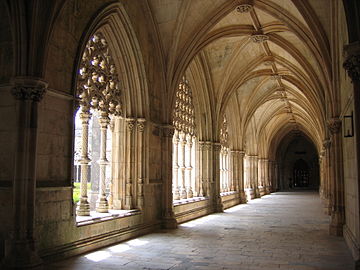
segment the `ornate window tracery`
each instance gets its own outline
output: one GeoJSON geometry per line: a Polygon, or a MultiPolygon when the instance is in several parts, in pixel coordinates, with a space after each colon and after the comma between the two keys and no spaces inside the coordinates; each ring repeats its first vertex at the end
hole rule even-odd
{"type": "Polygon", "coordinates": [[[76,87],[76,97],[78,98],[80,107],[75,120],[75,136],[74,159],[76,171],[76,176],[80,181],[80,199],[77,206],[77,215],[82,216],[90,216],[90,206],[87,187],[91,179],[93,183],[98,180],[98,191],[95,211],[103,213],[108,212],[109,204],[106,190],[111,183],[111,179],[108,159],[111,155],[109,144],[111,144],[111,133],[109,129],[111,118],[122,115],[121,94],[118,77],[108,44],[104,36],[101,32],[96,32],[87,43],[82,56],[80,64],[76,87]],[[95,165],[95,161],[98,165],[98,178],[93,180],[89,174],[91,167],[95,165]],[[92,124],[93,120],[98,120],[97,137],[93,134],[95,130],[92,124]],[[94,151],[94,144],[98,147],[98,151],[97,160],[90,160],[95,158],[94,151]],[[89,144],[89,136],[92,140],[89,144]]]}
{"type": "Polygon", "coordinates": [[[175,107],[173,113],[173,124],[175,128],[173,139],[173,196],[174,200],[177,200],[191,198],[195,196],[199,196],[199,191],[195,182],[195,150],[197,142],[195,131],[195,113],[193,103],[192,91],[188,81],[184,76],[180,82],[176,94],[175,107]]]}
{"type": "Polygon", "coordinates": [[[230,180],[230,173],[229,169],[230,157],[230,150],[228,146],[228,124],[227,120],[226,115],[224,115],[222,123],[220,130],[220,142],[221,146],[220,155],[220,192],[222,193],[231,191],[235,190],[230,180]]]}

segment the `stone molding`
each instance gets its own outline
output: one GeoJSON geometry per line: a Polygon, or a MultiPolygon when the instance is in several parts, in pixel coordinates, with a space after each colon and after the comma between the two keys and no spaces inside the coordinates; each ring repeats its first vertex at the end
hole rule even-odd
{"type": "Polygon", "coordinates": [[[236,7],[236,11],[240,13],[248,13],[253,9],[253,5],[248,3],[243,3],[245,4],[241,4],[236,7]]]}
{"type": "Polygon", "coordinates": [[[30,100],[36,102],[37,102],[41,101],[45,93],[48,86],[48,83],[38,78],[30,77],[16,77],[12,79],[13,88],[11,90],[12,95],[18,100],[30,100]]]}
{"type": "Polygon", "coordinates": [[[261,33],[255,33],[250,36],[251,40],[255,43],[262,43],[268,40],[269,40],[269,36],[265,34],[261,33]]]}

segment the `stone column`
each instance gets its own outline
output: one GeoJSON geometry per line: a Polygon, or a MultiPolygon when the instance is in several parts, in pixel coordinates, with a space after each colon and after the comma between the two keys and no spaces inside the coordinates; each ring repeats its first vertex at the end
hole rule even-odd
{"type": "Polygon", "coordinates": [[[179,140],[180,142],[179,135],[179,131],[177,130],[175,130],[173,138],[173,191],[174,195],[173,199],[175,200],[179,200],[180,199],[179,178],[179,160],[178,162],[179,156],[179,140]]]}
{"type": "Polygon", "coordinates": [[[163,227],[167,229],[173,229],[177,228],[177,222],[173,210],[172,182],[172,141],[174,133],[174,129],[172,125],[167,125],[162,127],[162,149],[161,153],[162,167],[161,165],[162,171],[163,193],[162,197],[163,199],[162,203],[163,207],[163,227]]]}
{"type": "Polygon", "coordinates": [[[199,192],[198,196],[202,197],[203,196],[207,196],[206,191],[206,176],[205,178],[206,171],[205,173],[206,167],[206,157],[205,146],[205,142],[201,141],[200,140],[198,144],[199,152],[199,169],[199,192]]]}
{"type": "Polygon", "coordinates": [[[144,203],[144,191],[143,191],[145,175],[145,155],[146,157],[145,148],[145,137],[144,139],[145,124],[146,120],[142,118],[138,118],[140,119],[137,119],[137,160],[138,164],[137,169],[137,206],[139,209],[143,209],[144,203]]]}
{"type": "Polygon", "coordinates": [[[98,198],[96,204],[96,211],[102,213],[107,213],[108,211],[108,202],[106,198],[106,168],[109,162],[108,161],[106,156],[107,142],[107,129],[110,122],[110,120],[107,113],[103,112],[100,113],[99,121],[101,133],[100,136],[100,158],[98,161],[100,168],[99,191],[98,198]]]}
{"type": "MultiPolygon", "coordinates": [[[[358,40],[354,42],[345,46],[344,49],[346,55],[346,59],[343,65],[351,79],[353,85],[354,113],[354,128],[356,153],[357,177],[358,188],[357,193],[359,199],[360,195],[360,137],[359,139],[360,133],[360,41],[358,40]]],[[[357,260],[355,263],[355,268],[360,270],[360,254],[358,253],[357,260]]],[[[357,6],[357,13],[359,10],[359,5],[356,5],[357,1],[352,1],[347,5],[357,6]]],[[[358,208],[360,208],[360,202],[358,202],[358,208]]],[[[356,14],[355,10],[352,14],[356,14]]],[[[359,210],[357,215],[360,215],[359,210]]]]}
{"type": "Polygon", "coordinates": [[[212,143],[208,141],[206,142],[205,143],[205,151],[206,155],[205,160],[206,160],[205,165],[205,167],[203,171],[205,171],[206,187],[206,193],[208,197],[212,196],[213,191],[214,187],[214,180],[213,176],[214,172],[213,167],[213,154],[212,143]]]}
{"type": "Polygon", "coordinates": [[[213,156],[213,176],[214,186],[213,191],[214,197],[214,208],[215,212],[223,212],[223,206],[220,194],[220,170],[219,166],[220,166],[221,145],[220,143],[214,143],[213,148],[214,149],[213,156]]]}
{"type": "Polygon", "coordinates": [[[239,151],[238,172],[239,170],[239,190],[238,188],[240,195],[241,201],[242,203],[246,203],[247,201],[244,189],[245,189],[244,171],[244,161],[245,151],[239,151]]]}
{"type": "Polygon", "coordinates": [[[239,179],[238,178],[239,172],[238,167],[239,163],[238,158],[239,151],[233,150],[231,150],[230,153],[230,164],[229,168],[231,172],[230,175],[230,190],[232,191],[236,191],[240,190],[238,188],[239,184],[238,183],[239,179]]]}
{"type": "Polygon", "coordinates": [[[134,165],[134,133],[135,119],[129,118],[127,119],[126,120],[126,143],[125,147],[126,151],[125,150],[126,168],[126,172],[125,195],[125,204],[124,209],[128,210],[132,209],[134,207],[133,196],[133,188],[134,180],[133,182],[134,177],[133,173],[134,165]]]}
{"type": "Polygon", "coordinates": [[[185,186],[187,193],[187,198],[191,198],[193,197],[192,180],[192,161],[191,163],[192,155],[192,145],[193,147],[192,136],[188,134],[187,134],[185,140],[186,138],[186,143],[185,150],[186,148],[185,155],[186,153],[185,160],[185,186]]]}
{"type": "Polygon", "coordinates": [[[257,156],[253,155],[255,156],[251,156],[251,170],[252,178],[251,176],[252,183],[253,184],[251,184],[255,194],[255,198],[260,198],[259,184],[258,179],[258,160],[257,156]]]}
{"type": "Polygon", "coordinates": [[[269,161],[268,159],[264,159],[265,174],[264,175],[265,191],[266,194],[270,194],[271,186],[270,187],[269,174],[269,161]]]}
{"type": "Polygon", "coordinates": [[[81,154],[81,158],[79,161],[81,168],[81,174],[80,195],[80,199],[77,206],[77,212],[76,210],[78,216],[90,216],[90,205],[88,201],[87,191],[88,175],[88,168],[90,161],[88,154],[88,143],[89,125],[89,121],[91,117],[91,114],[88,109],[81,107],[82,112],[80,114],[80,119],[82,123],[82,137],[81,154]]]}
{"type": "Polygon", "coordinates": [[[225,176],[225,192],[231,191],[230,190],[230,185],[229,168],[229,149],[227,148],[225,148],[224,166],[225,176]]]}
{"type": "Polygon", "coordinates": [[[186,169],[185,159],[186,155],[185,149],[186,145],[186,135],[184,132],[180,132],[179,136],[180,140],[179,163],[180,175],[179,179],[180,191],[180,197],[181,199],[185,199],[187,198],[186,185],[185,168],[186,169]]]}
{"type": "Polygon", "coordinates": [[[12,93],[16,100],[18,123],[17,146],[15,158],[15,168],[12,193],[13,199],[12,216],[8,215],[13,221],[13,229],[7,239],[5,249],[5,257],[3,261],[3,265],[9,268],[15,269],[35,267],[43,263],[37,253],[36,242],[34,235],[35,216],[36,178],[37,137],[38,133],[37,127],[38,123],[38,104],[42,99],[47,87],[47,83],[37,78],[27,77],[16,77],[13,81],[12,93]]]}
{"type": "Polygon", "coordinates": [[[191,180],[191,185],[193,193],[194,192],[193,196],[199,196],[200,191],[198,182],[197,177],[198,172],[197,155],[197,149],[196,136],[192,136],[192,140],[191,155],[190,164],[192,168],[191,177],[190,182],[191,180]]]}
{"type": "Polygon", "coordinates": [[[342,236],[343,232],[343,226],[345,223],[345,216],[344,193],[343,164],[342,159],[342,149],[341,145],[342,139],[340,129],[341,131],[341,120],[338,118],[331,118],[328,122],[328,126],[330,130],[332,143],[330,148],[331,154],[331,171],[333,182],[332,180],[331,191],[332,195],[331,200],[331,211],[330,234],[333,235],[342,236]]]}
{"type": "MultiPolygon", "coordinates": [[[[111,164],[111,175],[109,185],[109,190],[108,201],[109,209],[113,209],[113,178],[114,176],[112,172],[113,172],[113,167],[111,164]]],[[[110,121],[110,126],[109,124],[111,135],[111,145],[112,151],[111,151],[112,157],[113,155],[114,155],[113,146],[114,137],[115,120],[115,116],[113,116],[110,121]]],[[[113,161],[113,157],[112,158],[112,162],[113,161]]]]}
{"type": "Polygon", "coordinates": [[[332,194],[331,194],[332,176],[330,168],[331,164],[330,160],[331,156],[330,149],[331,144],[330,140],[325,140],[323,143],[323,147],[325,155],[324,156],[323,162],[324,170],[324,179],[323,183],[324,187],[324,210],[327,215],[331,215],[331,206],[332,194]]]}

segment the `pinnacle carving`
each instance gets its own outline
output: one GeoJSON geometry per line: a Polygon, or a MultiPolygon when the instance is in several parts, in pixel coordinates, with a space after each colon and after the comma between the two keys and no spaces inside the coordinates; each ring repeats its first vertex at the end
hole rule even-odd
{"type": "Polygon", "coordinates": [[[332,118],[328,120],[328,127],[331,133],[331,134],[335,134],[339,133],[341,126],[341,120],[338,118],[332,118]]]}
{"type": "Polygon", "coordinates": [[[121,100],[121,93],[119,87],[118,77],[114,62],[112,58],[110,50],[104,36],[101,32],[98,32],[92,36],[86,45],[80,65],[79,74],[77,85],[77,96],[79,97],[81,106],[89,110],[94,109],[116,115],[121,115],[122,111],[121,100]]]}
{"type": "Polygon", "coordinates": [[[343,65],[349,76],[352,80],[353,81],[359,81],[360,79],[360,55],[350,55],[345,61],[343,65]]]}
{"type": "Polygon", "coordinates": [[[12,95],[16,98],[14,99],[23,100],[31,100],[35,102],[39,102],[43,97],[46,91],[47,87],[47,83],[41,80],[23,77],[18,77],[13,80],[14,82],[14,86],[11,91],[12,95]]]}

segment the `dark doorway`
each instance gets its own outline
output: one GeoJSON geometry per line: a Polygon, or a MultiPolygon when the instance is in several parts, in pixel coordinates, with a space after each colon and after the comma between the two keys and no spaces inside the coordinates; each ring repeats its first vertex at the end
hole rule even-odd
{"type": "Polygon", "coordinates": [[[300,159],[295,162],[293,170],[294,188],[310,187],[309,186],[309,180],[310,172],[308,164],[302,159],[300,159]]]}

